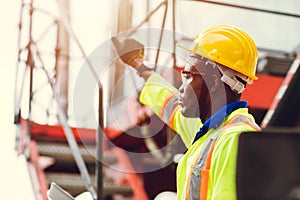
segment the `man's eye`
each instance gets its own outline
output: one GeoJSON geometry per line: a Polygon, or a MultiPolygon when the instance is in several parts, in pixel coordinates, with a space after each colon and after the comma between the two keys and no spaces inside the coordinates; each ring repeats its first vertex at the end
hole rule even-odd
{"type": "Polygon", "coordinates": [[[184,78],[187,79],[191,78],[191,74],[184,74],[184,78]]]}

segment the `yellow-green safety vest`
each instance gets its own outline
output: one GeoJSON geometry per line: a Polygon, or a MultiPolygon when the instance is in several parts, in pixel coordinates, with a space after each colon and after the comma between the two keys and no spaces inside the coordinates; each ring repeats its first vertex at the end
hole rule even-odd
{"type": "Polygon", "coordinates": [[[176,104],[176,95],[180,93],[177,89],[159,75],[154,72],[147,80],[141,92],[140,98],[140,102],[146,105],[167,124],[179,134],[188,150],[180,161],[177,168],[177,199],[182,200],[199,199],[232,200],[236,199],[236,184],[235,180],[236,172],[236,163],[238,140],[240,133],[247,131],[260,131],[259,127],[255,122],[253,116],[248,113],[248,108],[241,108],[234,111],[228,115],[217,129],[211,129],[203,136],[199,138],[196,142],[192,144],[195,134],[203,124],[199,118],[188,118],[183,116],[180,111],[181,107],[176,104]]]}

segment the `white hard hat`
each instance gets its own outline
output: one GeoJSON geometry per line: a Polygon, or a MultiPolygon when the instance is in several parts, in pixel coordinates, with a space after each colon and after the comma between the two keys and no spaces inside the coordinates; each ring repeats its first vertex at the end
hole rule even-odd
{"type": "Polygon", "coordinates": [[[177,194],[175,192],[169,191],[165,191],[160,193],[153,199],[156,200],[177,200],[177,194]]]}

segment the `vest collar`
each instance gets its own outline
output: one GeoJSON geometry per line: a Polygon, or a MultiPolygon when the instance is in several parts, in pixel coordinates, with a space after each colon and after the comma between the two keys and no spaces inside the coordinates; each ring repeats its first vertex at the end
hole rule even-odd
{"type": "Polygon", "coordinates": [[[235,110],[239,109],[240,108],[245,108],[248,106],[248,102],[246,101],[238,101],[226,105],[220,109],[206,121],[203,124],[200,129],[196,134],[194,139],[193,144],[201,137],[207,133],[209,129],[213,128],[214,129],[218,128],[227,116],[235,110]]]}

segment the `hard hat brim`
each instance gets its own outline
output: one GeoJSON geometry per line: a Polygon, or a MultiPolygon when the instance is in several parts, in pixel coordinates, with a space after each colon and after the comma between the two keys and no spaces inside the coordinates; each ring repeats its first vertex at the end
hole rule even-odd
{"type": "Polygon", "coordinates": [[[197,52],[180,44],[176,43],[178,44],[175,45],[181,48],[190,52],[192,52],[196,54],[204,57],[208,59],[209,59],[209,58],[206,52],[203,50],[202,49],[201,53],[200,50],[197,52]],[[200,53],[199,55],[199,51],[200,53]]]}
{"type": "MultiPolygon", "coordinates": [[[[197,51],[197,52],[192,49],[186,47],[182,45],[177,43],[176,46],[177,46],[185,50],[196,54],[204,57],[210,60],[211,60],[210,56],[203,50],[202,50],[198,48],[197,51]]],[[[249,75],[249,77],[253,80],[258,80],[258,77],[257,76],[249,75]]],[[[218,63],[221,64],[223,64],[218,62],[218,61],[213,60],[213,61],[218,63]]],[[[243,74],[244,74],[244,72],[238,71],[239,72],[243,74]]],[[[232,69],[235,70],[237,69],[232,69]]]]}

